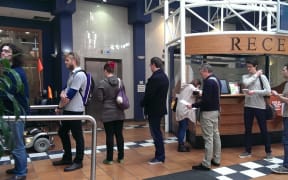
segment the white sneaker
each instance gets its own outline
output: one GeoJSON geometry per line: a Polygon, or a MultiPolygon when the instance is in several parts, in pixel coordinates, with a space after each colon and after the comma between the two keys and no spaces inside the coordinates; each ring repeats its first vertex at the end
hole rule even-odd
{"type": "Polygon", "coordinates": [[[251,153],[245,152],[242,153],[238,156],[241,158],[246,158],[251,157],[251,153]]]}
{"type": "Polygon", "coordinates": [[[152,160],[147,163],[151,165],[161,164],[164,162],[157,160],[159,159],[153,158],[152,160]]]}
{"type": "Polygon", "coordinates": [[[283,166],[280,166],[276,168],[271,168],[271,171],[275,173],[282,174],[288,174],[288,168],[287,168],[283,166]]]}

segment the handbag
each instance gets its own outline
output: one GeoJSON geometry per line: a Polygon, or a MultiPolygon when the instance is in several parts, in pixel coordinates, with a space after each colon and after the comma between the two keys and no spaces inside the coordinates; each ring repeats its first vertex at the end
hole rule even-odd
{"type": "MultiPolygon", "coordinates": [[[[264,96],[264,99],[266,106],[265,112],[266,120],[272,120],[276,118],[276,109],[274,104],[270,103],[270,96],[264,96]]],[[[260,85],[261,83],[261,88],[264,89],[262,80],[260,76],[259,75],[260,85]]]]}
{"type": "Polygon", "coordinates": [[[116,99],[117,104],[118,106],[121,110],[125,110],[129,108],[130,107],[129,100],[126,94],[124,85],[121,82],[120,78],[118,78],[119,85],[117,94],[116,99]]]}
{"type": "Polygon", "coordinates": [[[177,102],[178,104],[178,98],[176,97],[177,98],[173,98],[175,99],[171,101],[171,110],[174,112],[176,112],[177,102]]]}

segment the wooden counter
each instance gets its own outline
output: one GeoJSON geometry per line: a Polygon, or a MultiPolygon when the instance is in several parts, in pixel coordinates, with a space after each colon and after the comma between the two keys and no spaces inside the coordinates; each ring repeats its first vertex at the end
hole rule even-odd
{"type": "MultiPolygon", "coordinates": [[[[222,142],[222,146],[242,146],[244,138],[244,122],[243,118],[244,104],[244,97],[243,93],[238,95],[221,95],[221,113],[219,127],[222,142]]],[[[281,142],[282,120],[282,116],[277,116],[276,120],[271,120],[267,121],[267,126],[270,133],[272,142],[281,142]]],[[[190,143],[190,140],[193,146],[197,147],[203,146],[202,134],[200,124],[199,122],[196,122],[196,127],[190,122],[189,129],[192,134],[190,133],[187,138],[190,143]],[[195,136],[197,137],[190,137],[195,136]]],[[[253,129],[253,133],[255,136],[255,144],[261,143],[260,131],[258,127],[257,121],[258,120],[254,119],[253,129]]]]}
{"type": "MultiPolygon", "coordinates": [[[[240,95],[221,95],[221,102],[220,100],[221,108],[221,113],[219,126],[220,134],[223,135],[228,135],[243,134],[244,132],[244,121],[243,117],[244,109],[244,98],[245,98],[243,94],[238,94],[240,95]]],[[[271,120],[267,121],[267,124],[269,132],[280,131],[282,130],[282,117],[278,116],[275,120],[271,120]]],[[[257,121],[258,120],[254,119],[253,129],[253,133],[259,133],[260,131],[258,127],[257,121]]],[[[198,121],[196,128],[196,135],[201,135],[201,129],[198,121]]]]}

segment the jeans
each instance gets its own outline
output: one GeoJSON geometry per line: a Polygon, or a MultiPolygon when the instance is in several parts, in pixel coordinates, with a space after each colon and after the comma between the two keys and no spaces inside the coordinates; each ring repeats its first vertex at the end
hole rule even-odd
{"type": "Polygon", "coordinates": [[[118,160],[120,160],[124,159],[124,147],[123,128],[123,120],[119,120],[115,121],[109,122],[104,123],[104,127],[106,136],[106,143],[107,149],[106,160],[111,161],[113,161],[113,157],[114,139],[114,134],[116,138],[116,139],[118,154],[118,160]]]}
{"type": "Polygon", "coordinates": [[[287,168],[288,168],[288,117],[284,117],[283,120],[283,137],[284,153],[284,157],[283,166],[287,168]]]}
{"type": "Polygon", "coordinates": [[[156,151],[155,152],[155,158],[160,161],[164,162],[165,160],[165,151],[164,147],[163,136],[160,127],[161,120],[162,116],[150,116],[150,115],[148,116],[149,126],[150,132],[153,139],[156,151]]]}
{"type": "Polygon", "coordinates": [[[178,143],[180,144],[184,144],[184,139],[188,125],[188,123],[189,119],[187,118],[182,119],[184,120],[179,121],[179,125],[177,137],[178,137],[178,143]]]}
{"type": "Polygon", "coordinates": [[[26,176],[27,170],[27,154],[25,149],[24,138],[23,136],[24,132],[24,124],[23,120],[19,119],[17,121],[13,122],[9,122],[9,126],[11,130],[12,134],[13,144],[12,155],[15,161],[15,166],[14,171],[15,175],[20,176],[26,176]]]}
{"type": "Polygon", "coordinates": [[[220,135],[218,127],[219,111],[202,111],[200,117],[200,123],[203,135],[202,135],[204,140],[205,150],[205,155],[203,160],[202,163],[204,166],[209,167],[211,166],[211,160],[213,159],[215,163],[220,163],[221,159],[221,142],[220,135]]]}
{"type": "MultiPolygon", "coordinates": [[[[63,121],[62,120],[61,125],[58,131],[59,136],[60,136],[64,151],[64,154],[62,159],[65,160],[69,161],[72,160],[71,142],[70,141],[69,131],[71,130],[72,135],[74,139],[76,142],[76,155],[73,162],[78,163],[82,163],[84,155],[84,149],[85,145],[84,144],[84,140],[82,128],[82,124],[81,120],[72,120],[74,121],[67,120],[69,121],[63,121]]],[[[63,115],[81,115],[84,113],[82,112],[77,112],[67,111],[63,111],[63,115]]]]}
{"type": "Polygon", "coordinates": [[[245,151],[249,153],[251,153],[252,147],[251,148],[252,144],[252,129],[254,118],[255,117],[256,117],[261,134],[265,144],[265,152],[267,153],[271,153],[271,142],[269,134],[267,130],[267,124],[265,114],[265,110],[256,108],[244,107],[244,114],[245,132],[245,151]]]}

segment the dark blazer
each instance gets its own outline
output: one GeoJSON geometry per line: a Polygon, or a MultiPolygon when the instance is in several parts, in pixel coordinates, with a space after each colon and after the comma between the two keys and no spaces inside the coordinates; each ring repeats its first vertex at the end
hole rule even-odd
{"type": "Polygon", "coordinates": [[[166,114],[167,114],[166,99],[167,101],[167,94],[169,86],[169,81],[167,76],[162,69],[158,69],[160,70],[155,71],[149,79],[146,85],[146,88],[143,100],[141,102],[141,106],[144,107],[144,114],[147,115],[162,116],[166,114]]]}

